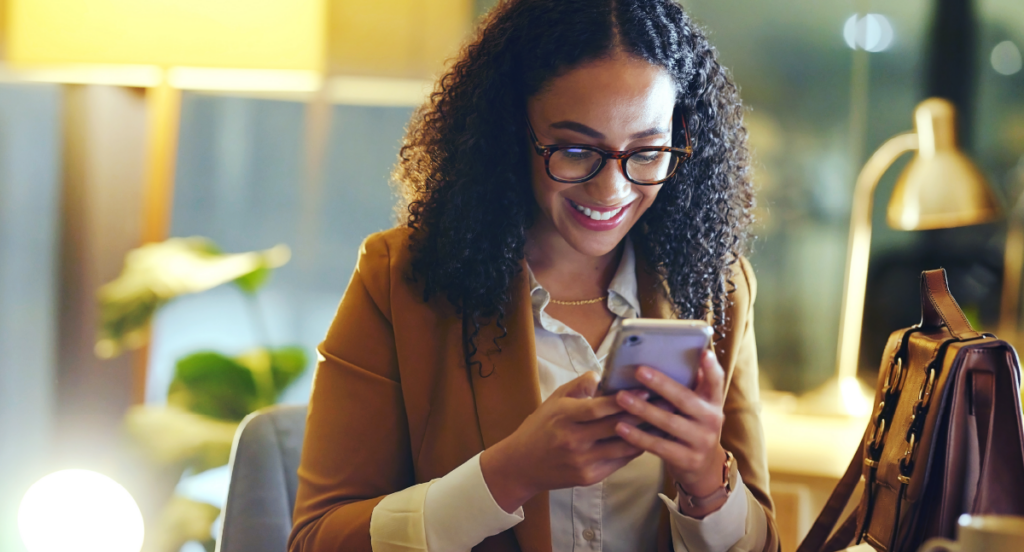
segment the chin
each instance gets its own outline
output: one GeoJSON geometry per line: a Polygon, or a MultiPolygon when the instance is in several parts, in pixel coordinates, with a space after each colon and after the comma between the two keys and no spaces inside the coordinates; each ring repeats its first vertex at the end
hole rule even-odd
{"type": "MultiPolygon", "coordinates": [[[[581,254],[593,257],[602,257],[612,252],[622,241],[628,233],[628,227],[625,232],[618,229],[614,231],[596,232],[578,228],[570,228],[565,231],[560,230],[561,235],[570,246],[581,254]]],[[[567,225],[574,225],[570,220],[567,225]]]]}

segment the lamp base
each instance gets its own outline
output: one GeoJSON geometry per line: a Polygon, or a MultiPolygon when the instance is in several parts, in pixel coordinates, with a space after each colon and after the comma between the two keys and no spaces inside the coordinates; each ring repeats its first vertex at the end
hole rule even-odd
{"type": "Polygon", "coordinates": [[[857,377],[845,376],[833,376],[819,387],[797,398],[796,412],[803,414],[854,417],[868,417],[872,410],[875,390],[857,377]]]}

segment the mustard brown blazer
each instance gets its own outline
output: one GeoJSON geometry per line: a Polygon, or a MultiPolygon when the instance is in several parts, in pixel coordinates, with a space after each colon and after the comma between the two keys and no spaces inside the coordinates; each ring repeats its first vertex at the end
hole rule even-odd
{"type": "MultiPolygon", "coordinates": [[[[447,301],[437,296],[425,304],[421,287],[407,279],[411,260],[408,228],[397,228],[369,236],[363,243],[356,269],[324,342],[320,346],[300,467],[290,552],[370,552],[370,522],[372,510],[387,495],[443,476],[477,454],[511,434],[540,403],[531,301],[526,270],[520,272],[513,284],[505,322],[508,334],[494,346],[493,339],[502,333],[493,323],[482,328],[477,340],[482,366],[468,371],[463,357],[462,320],[447,301]]],[[[745,484],[765,510],[770,528],[765,550],[778,550],[768,479],[764,439],[759,414],[757,363],[751,313],[756,285],[749,263],[742,258],[732,276],[736,287],[728,313],[729,327],[715,348],[726,375],[725,419],[721,443],[735,455],[745,484]]],[[[489,552],[551,552],[548,493],[541,493],[524,504],[525,519],[511,530],[486,539],[473,550],[489,552]]],[[[672,308],[662,283],[638,257],[637,276],[642,317],[671,318],[672,308]]],[[[667,510],[659,527],[659,552],[672,550],[667,510]]],[[[674,485],[666,474],[666,491],[674,485]]]]}

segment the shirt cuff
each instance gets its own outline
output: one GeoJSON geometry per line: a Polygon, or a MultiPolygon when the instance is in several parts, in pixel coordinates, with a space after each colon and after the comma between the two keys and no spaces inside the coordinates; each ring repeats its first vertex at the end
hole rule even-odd
{"type": "Polygon", "coordinates": [[[478,454],[445,476],[435,481],[427,491],[424,504],[426,541],[429,552],[466,552],[488,537],[510,529],[525,518],[522,507],[509,514],[496,503],[484,479],[480,465],[480,455],[478,454]]]}
{"type": "Polygon", "coordinates": [[[424,505],[427,492],[432,485],[433,481],[410,487],[387,496],[376,505],[371,514],[370,525],[371,548],[375,552],[424,552],[428,550],[424,526],[424,505]]]}
{"type": "Polygon", "coordinates": [[[737,476],[737,484],[721,508],[700,520],[687,516],[681,512],[677,502],[660,493],[659,496],[670,512],[673,547],[678,552],[725,552],[735,547],[741,541],[751,541],[749,548],[745,546],[741,549],[760,550],[766,537],[766,521],[763,511],[745,485],[741,477],[737,476]],[[754,541],[761,540],[760,548],[754,541]]]}

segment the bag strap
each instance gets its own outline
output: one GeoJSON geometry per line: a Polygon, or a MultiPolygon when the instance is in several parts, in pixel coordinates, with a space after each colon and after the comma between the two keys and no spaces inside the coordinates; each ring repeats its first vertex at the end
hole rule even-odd
{"type": "MultiPolygon", "coordinates": [[[[836,525],[860,480],[864,463],[864,443],[863,439],[844,474],[837,484],[819,515],[807,535],[798,547],[797,552],[819,552],[825,549],[826,542],[836,525]]],[[[837,534],[844,533],[843,529],[851,523],[849,517],[843,527],[837,534]]],[[[850,540],[842,546],[848,546],[850,540]]]]}
{"type": "Polygon", "coordinates": [[[978,338],[983,335],[973,329],[949,290],[946,271],[942,268],[922,272],[920,289],[921,295],[922,315],[921,326],[928,328],[937,328],[945,326],[954,337],[959,340],[966,340],[978,338]]]}

